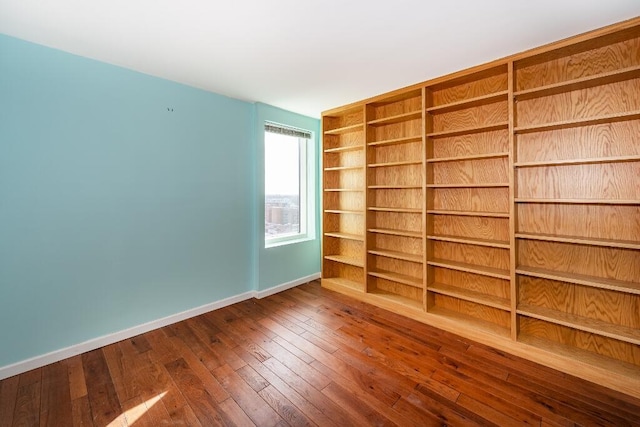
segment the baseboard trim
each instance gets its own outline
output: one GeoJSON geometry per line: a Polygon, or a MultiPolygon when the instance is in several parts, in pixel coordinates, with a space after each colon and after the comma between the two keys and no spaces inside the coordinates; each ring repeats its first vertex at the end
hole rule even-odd
{"type": "Polygon", "coordinates": [[[255,298],[260,299],[264,298],[269,296],[289,289],[314,280],[320,279],[321,275],[320,273],[316,273],[311,275],[272,287],[262,291],[255,291],[255,298]]]}
{"type": "Polygon", "coordinates": [[[253,298],[261,299],[319,278],[321,273],[317,273],[261,291],[251,291],[210,303],[169,316],[96,338],[58,350],[8,365],[0,367],[0,380],[16,375],[80,354],[126,339],[175,323],[239,302],[253,298]]]}

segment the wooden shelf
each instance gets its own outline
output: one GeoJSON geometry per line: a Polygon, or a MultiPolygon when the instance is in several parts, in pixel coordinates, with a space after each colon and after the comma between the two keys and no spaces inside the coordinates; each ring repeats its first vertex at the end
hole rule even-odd
{"type": "Polygon", "coordinates": [[[508,183],[477,183],[455,184],[451,183],[449,184],[427,184],[426,187],[429,188],[499,188],[503,187],[506,188],[510,187],[508,183]]]}
{"type": "Polygon", "coordinates": [[[325,213],[338,214],[346,214],[359,215],[363,215],[364,213],[363,211],[349,210],[326,209],[325,209],[324,211],[325,213]]]}
{"type": "Polygon", "coordinates": [[[396,251],[372,249],[368,251],[369,254],[379,256],[407,261],[417,263],[422,263],[423,259],[422,255],[418,255],[405,253],[396,251]]]}
{"type": "Polygon", "coordinates": [[[460,135],[477,133],[493,131],[498,130],[508,129],[508,122],[502,122],[494,124],[475,126],[462,129],[453,130],[436,132],[425,135],[430,138],[438,138],[458,136],[460,135]]]}
{"type": "Polygon", "coordinates": [[[427,291],[449,296],[467,301],[484,305],[503,310],[510,311],[510,300],[505,298],[484,294],[479,292],[444,284],[436,283],[427,286],[427,291]]]}
{"type": "Polygon", "coordinates": [[[411,276],[393,272],[380,270],[375,271],[369,271],[368,273],[369,275],[383,279],[400,283],[417,288],[423,289],[423,283],[422,279],[411,276]]]}
{"type": "Polygon", "coordinates": [[[327,260],[333,261],[358,267],[363,267],[364,263],[360,260],[341,255],[326,255],[323,257],[327,260]]]}
{"type": "Polygon", "coordinates": [[[365,167],[363,166],[341,166],[339,167],[328,167],[324,168],[324,171],[338,171],[355,170],[362,169],[365,167]]]}
{"type": "Polygon", "coordinates": [[[426,112],[433,114],[443,113],[452,111],[484,105],[500,101],[508,101],[508,90],[498,92],[473,98],[442,105],[434,106],[427,108],[426,112]]]}
{"type": "Polygon", "coordinates": [[[424,188],[420,185],[372,185],[367,187],[369,189],[419,189],[424,188]]]}
{"type": "Polygon", "coordinates": [[[441,241],[455,243],[460,243],[473,245],[490,247],[506,249],[510,249],[510,244],[508,241],[504,241],[485,239],[471,238],[455,236],[445,235],[428,235],[427,238],[431,240],[441,241]]]}
{"type": "Polygon", "coordinates": [[[518,162],[513,165],[516,167],[522,168],[529,167],[561,166],[564,165],[580,165],[593,164],[610,163],[629,162],[640,161],[640,155],[630,155],[628,156],[618,156],[612,157],[590,158],[565,159],[557,160],[540,161],[526,162],[518,162]]]}
{"type": "Polygon", "coordinates": [[[429,313],[435,316],[440,316],[447,319],[453,320],[461,324],[466,329],[472,329],[499,336],[505,338],[510,338],[510,333],[509,329],[496,324],[461,313],[455,311],[444,309],[440,307],[433,307],[428,310],[429,313]]]}
{"type": "Polygon", "coordinates": [[[534,125],[520,126],[514,128],[514,132],[517,134],[546,131],[553,130],[592,125],[602,124],[623,121],[635,120],[640,119],[640,111],[632,111],[630,112],[617,113],[587,118],[574,119],[549,123],[538,124],[534,125]]]}
{"type": "Polygon", "coordinates": [[[515,236],[521,239],[538,240],[552,242],[568,243],[594,246],[609,247],[640,250],[640,242],[638,241],[603,239],[588,238],[576,236],[560,236],[547,234],[527,233],[516,233],[515,236]]]}
{"type": "Polygon", "coordinates": [[[409,237],[422,238],[422,232],[416,232],[403,230],[387,229],[369,229],[366,231],[373,233],[393,235],[398,236],[409,237]]]}
{"type": "Polygon", "coordinates": [[[516,198],[515,201],[517,203],[533,203],[546,204],[550,203],[565,204],[590,204],[613,205],[640,205],[640,200],[626,200],[604,199],[567,199],[563,198],[545,199],[523,198],[516,198]]]}
{"type": "Polygon", "coordinates": [[[339,232],[327,232],[323,234],[326,236],[350,240],[360,241],[364,241],[364,236],[356,234],[343,233],[339,232]]]}
{"type": "Polygon", "coordinates": [[[330,281],[334,285],[352,290],[358,291],[360,292],[364,292],[364,285],[361,283],[343,278],[337,277],[329,277],[327,278],[322,278],[322,281],[330,281]]]}
{"type": "Polygon", "coordinates": [[[388,117],[378,119],[369,121],[368,124],[373,126],[377,126],[390,124],[397,123],[414,119],[422,118],[422,111],[414,111],[412,112],[404,113],[388,117]]]}
{"type": "Polygon", "coordinates": [[[356,125],[352,125],[334,129],[328,130],[327,130],[323,133],[326,135],[335,135],[364,130],[363,129],[363,124],[354,124],[356,125]]]}
{"type": "Polygon", "coordinates": [[[640,345],[640,330],[601,321],[596,319],[588,318],[548,308],[524,304],[519,304],[517,311],[518,314],[534,318],[548,322],[615,339],[637,345],[640,345]]]}
{"type": "Polygon", "coordinates": [[[371,146],[393,145],[402,144],[416,142],[422,142],[422,136],[409,136],[407,137],[403,137],[384,140],[370,142],[366,145],[371,146]]]}
{"type": "Polygon", "coordinates": [[[509,152],[499,152],[495,153],[489,153],[470,155],[459,156],[451,157],[431,158],[426,160],[427,163],[446,162],[464,161],[488,159],[505,157],[509,157],[509,152]]]}
{"type": "MultiPolygon", "coordinates": [[[[422,312],[423,308],[423,305],[421,301],[414,300],[403,296],[386,291],[380,290],[374,290],[368,293],[376,298],[378,298],[390,302],[395,305],[404,306],[409,308],[415,310],[422,312]]],[[[406,309],[401,310],[405,311],[406,309]]]]}
{"type": "Polygon", "coordinates": [[[495,268],[471,264],[439,259],[434,259],[427,262],[428,265],[460,271],[506,280],[510,280],[510,276],[509,271],[495,268]]]}
{"type": "Polygon", "coordinates": [[[636,78],[640,77],[640,65],[627,68],[580,78],[575,79],[525,90],[518,91],[514,93],[514,97],[519,100],[531,99],[537,97],[542,97],[597,86],[636,78]]]}
{"type": "Polygon", "coordinates": [[[324,191],[327,192],[360,192],[364,191],[363,189],[353,188],[325,188],[324,191]]]}
{"type": "Polygon", "coordinates": [[[576,360],[601,369],[609,371],[623,377],[636,379],[640,379],[640,374],[637,366],[594,353],[589,351],[562,344],[542,338],[525,335],[519,335],[517,341],[545,351],[568,358],[572,360],[576,360]]]}
{"type": "Polygon", "coordinates": [[[401,166],[416,165],[421,165],[423,161],[419,160],[421,161],[402,161],[394,162],[380,163],[370,164],[366,166],[370,168],[387,167],[401,166]]]}
{"type": "Polygon", "coordinates": [[[387,212],[404,213],[421,214],[423,210],[419,209],[412,208],[390,207],[370,207],[367,209],[371,211],[382,212],[387,212]]]}
{"type": "Polygon", "coordinates": [[[427,210],[427,214],[440,215],[467,216],[484,217],[505,218],[509,218],[509,213],[495,212],[466,211],[444,210],[427,210]]]}
{"type": "Polygon", "coordinates": [[[352,151],[362,150],[364,149],[364,145],[354,145],[350,146],[346,146],[333,148],[324,149],[324,153],[336,153],[352,151]]]}
{"type": "Polygon", "coordinates": [[[583,275],[556,271],[538,268],[521,266],[516,269],[516,273],[522,275],[539,278],[564,282],[601,289],[604,289],[633,294],[640,295],[640,283],[583,275]]]}

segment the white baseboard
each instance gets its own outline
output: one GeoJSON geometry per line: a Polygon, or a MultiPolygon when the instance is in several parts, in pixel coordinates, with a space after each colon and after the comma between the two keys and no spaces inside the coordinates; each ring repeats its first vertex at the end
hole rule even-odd
{"type": "Polygon", "coordinates": [[[272,287],[262,291],[255,291],[254,298],[261,299],[266,297],[286,290],[300,285],[321,278],[321,273],[316,273],[311,275],[272,287]]]}
{"type": "Polygon", "coordinates": [[[0,380],[16,375],[86,352],[160,328],[169,325],[221,308],[252,298],[260,299],[316,279],[320,277],[319,273],[308,276],[261,291],[254,290],[207,304],[169,316],[96,338],[58,350],[8,365],[0,367],[0,380]]]}

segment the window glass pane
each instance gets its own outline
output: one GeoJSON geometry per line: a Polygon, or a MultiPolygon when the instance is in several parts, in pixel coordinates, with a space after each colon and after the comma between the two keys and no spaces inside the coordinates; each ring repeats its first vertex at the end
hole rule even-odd
{"type": "Polygon", "coordinates": [[[298,234],[302,232],[300,225],[300,191],[301,185],[300,174],[301,154],[300,147],[302,139],[298,137],[270,132],[265,132],[265,236],[267,240],[275,238],[298,234]]]}

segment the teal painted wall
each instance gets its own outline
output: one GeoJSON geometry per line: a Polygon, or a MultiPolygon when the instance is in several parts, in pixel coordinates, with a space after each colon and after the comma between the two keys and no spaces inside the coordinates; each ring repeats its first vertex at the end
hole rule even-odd
{"type": "Polygon", "coordinates": [[[256,108],[256,117],[255,126],[257,159],[255,167],[256,173],[256,188],[258,195],[258,200],[264,200],[264,122],[268,121],[300,128],[314,132],[314,173],[316,185],[313,214],[315,214],[315,239],[288,245],[265,248],[264,211],[264,204],[260,203],[256,211],[256,233],[257,241],[256,250],[258,289],[262,290],[320,272],[321,249],[320,244],[320,218],[319,214],[320,198],[320,193],[317,189],[320,181],[319,152],[319,144],[320,124],[319,120],[296,114],[269,105],[257,103],[256,108]]]}
{"type": "Polygon", "coordinates": [[[296,247],[284,247],[264,251],[263,244],[261,165],[262,134],[255,129],[265,119],[316,130],[320,122],[264,105],[258,106],[0,35],[0,367],[255,289],[263,289],[319,271],[319,240],[296,247]]]}

